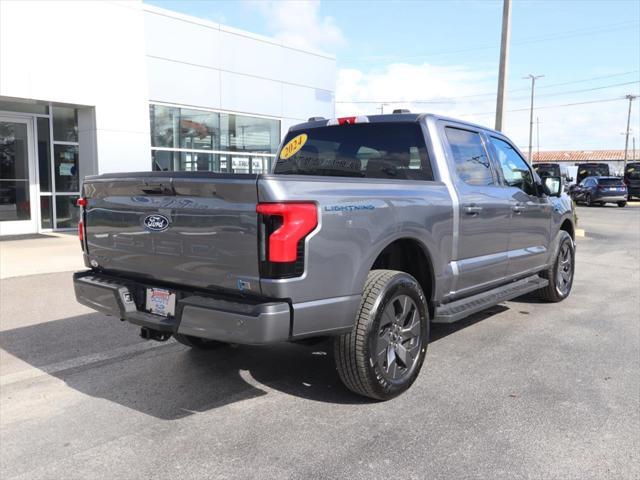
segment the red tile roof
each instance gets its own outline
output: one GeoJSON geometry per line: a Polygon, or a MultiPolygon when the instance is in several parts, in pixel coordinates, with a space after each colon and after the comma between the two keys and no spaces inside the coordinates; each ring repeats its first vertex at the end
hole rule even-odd
{"type": "MultiPolygon", "coordinates": [[[[533,152],[533,162],[557,162],[561,161],[574,162],[603,161],[620,161],[624,160],[624,150],[587,150],[583,151],[555,151],[533,152]]],[[[633,155],[631,148],[628,152],[628,160],[630,160],[633,155]]]]}

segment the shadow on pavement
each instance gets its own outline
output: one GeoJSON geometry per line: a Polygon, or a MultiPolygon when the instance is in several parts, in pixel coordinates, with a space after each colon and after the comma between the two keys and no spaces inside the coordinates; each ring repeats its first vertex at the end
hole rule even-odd
{"type": "MultiPolygon", "coordinates": [[[[161,419],[172,420],[267,394],[263,386],[309,400],[341,404],[363,404],[371,401],[347,391],[341,383],[333,362],[332,339],[324,339],[312,345],[287,343],[261,347],[241,346],[237,347],[227,346],[211,351],[201,351],[182,346],[173,340],[150,348],[147,342],[139,339],[137,327],[113,318],[93,313],[0,332],[0,347],[17,358],[65,382],[70,387],[89,396],[105,399],[161,419]]],[[[431,343],[507,309],[500,305],[451,325],[436,324],[432,326],[431,343]]]]}

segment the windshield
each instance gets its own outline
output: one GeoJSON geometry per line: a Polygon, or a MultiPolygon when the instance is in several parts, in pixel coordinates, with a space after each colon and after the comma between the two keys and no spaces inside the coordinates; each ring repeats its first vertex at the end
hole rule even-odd
{"type": "Polygon", "coordinates": [[[627,167],[625,171],[625,178],[629,180],[640,180],[640,163],[633,163],[635,164],[631,164],[627,165],[627,167]]]}
{"type": "Polygon", "coordinates": [[[433,180],[432,170],[428,159],[422,131],[417,123],[382,122],[320,127],[289,132],[284,141],[274,169],[275,174],[314,175],[379,178],[425,180],[433,180]]]}

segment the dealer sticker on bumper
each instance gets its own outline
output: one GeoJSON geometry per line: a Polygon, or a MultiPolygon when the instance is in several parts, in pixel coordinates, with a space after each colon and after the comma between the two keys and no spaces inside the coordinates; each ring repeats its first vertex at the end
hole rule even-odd
{"type": "Polygon", "coordinates": [[[174,294],[167,290],[155,288],[146,288],[146,310],[154,314],[163,316],[174,315],[175,313],[175,306],[176,298],[174,294]]]}

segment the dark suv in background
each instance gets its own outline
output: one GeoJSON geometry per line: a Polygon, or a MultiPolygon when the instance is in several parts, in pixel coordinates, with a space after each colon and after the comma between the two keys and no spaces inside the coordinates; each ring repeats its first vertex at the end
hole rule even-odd
{"type": "Polygon", "coordinates": [[[591,176],[584,179],[571,190],[571,197],[578,203],[583,202],[589,206],[598,205],[603,205],[606,203],[615,203],[620,207],[625,207],[627,202],[627,187],[621,178],[613,177],[595,177],[591,176]]]}
{"type": "Polygon", "coordinates": [[[635,197],[640,197],[640,162],[633,162],[627,164],[624,174],[624,182],[627,188],[628,201],[635,197]]]}

